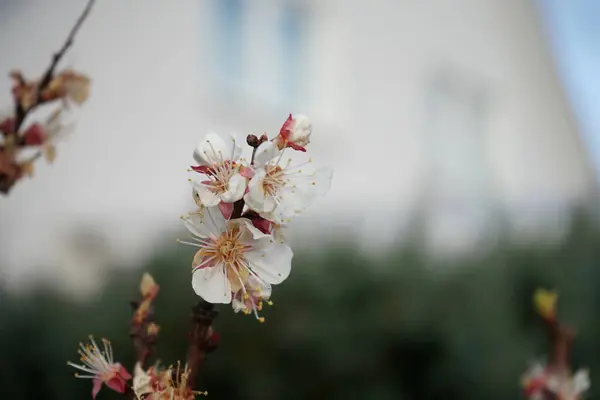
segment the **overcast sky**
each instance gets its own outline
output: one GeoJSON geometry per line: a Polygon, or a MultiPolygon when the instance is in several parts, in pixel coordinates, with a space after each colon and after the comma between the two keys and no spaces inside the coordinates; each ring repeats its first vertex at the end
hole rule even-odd
{"type": "Polygon", "coordinates": [[[600,114],[599,110],[600,98],[600,35],[600,2],[596,0],[539,0],[545,17],[551,42],[555,52],[557,65],[574,111],[579,122],[582,134],[598,171],[600,171],[600,114]]]}

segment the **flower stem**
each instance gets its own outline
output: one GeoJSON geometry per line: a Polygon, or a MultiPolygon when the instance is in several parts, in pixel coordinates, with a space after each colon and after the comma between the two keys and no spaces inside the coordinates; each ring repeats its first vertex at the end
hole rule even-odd
{"type": "Polygon", "coordinates": [[[569,369],[570,359],[569,361],[571,347],[575,334],[572,328],[562,324],[556,320],[552,320],[549,324],[550,335],[552,343],[552,349],[550,362],[550,366],[557,371],[568,371],[569,369]]]}
{"type": "Polygon", "coordinates": [[[219,313],[214,309],[214,305],[201,299],[192,309],[191,328],[189,334],[189,343],[187,357],[187,364],[190,370],[190,374],[187,383],[189,388],[194,389],[195,381],[207,355],[216,349],[218,341],[218,335],[212,330],[212,323],[219,313]]]}

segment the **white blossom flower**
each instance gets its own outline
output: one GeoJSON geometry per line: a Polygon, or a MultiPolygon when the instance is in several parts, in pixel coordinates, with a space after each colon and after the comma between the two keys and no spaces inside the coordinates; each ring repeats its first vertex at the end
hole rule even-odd
{"type": "Polygon", "coordinates": [[[278,284],[284,281],[289,275],[291,269],[292,251],[286,244],[275,241],[271,235],[267,235],[261,232],[252,225],[251,221],[245,218],[226,220],[217,207],[207,207],[202,215],[197,213],[182,217],[186,226],[195,237],[192,242],[182,242],[199,248],[193,260],[192,286],[195,292],[205,300],[211,303],[230,303],[232,299],[232,292],[236,292],[241,289],[245,291],[245,283],[251,275],[266,284],[278,284]]]}
{"type": "Polygon", "coordinates": [[[526,371],[522,378],[522,384],[524,391],[526,397],[532,400],[543,400],[543,392],[547,385],[548,375],[546,367],[540,363],[535,363],[526,371]]]}
{"type": "Polygon", "coordinates": [[[289,227],[286,225],[278,224],[274,224],[272,234],[275,240],[281,242],[288,242],[288,235],[289,227]]]}
{"type": "Polygon", "coordinates": [[[279,242],[286,243],[288,242],[287,237],[289,229],[288,225],[279,224],[272,221],[276,218],[269,213],[263,213],[260,215],[254,211],[247,211],[245,214],[246,218],[250,219],[253,225],[263,233],[272,235],[275,240],[279,242]]]}
{"type": "Polygon", "coordinates": [[[312,160],[299,165],[291,165],[291,158],[282,163],[283,151],[279,151],[273,142],[265,142],[257,148],[254,160],[255,172],[248,184],[248,191],[244,197],[246,205],[263,216],[269,215],[272,221],[280,224],[288,222],[290,218],[304,211],[317,197],[325,194],[330,188],[333,171],[328,168],[317,169],[310,173],[305,172],[303,168],[310,169],[312,160]]]}
{"type": "Polygon", "coordinates": [[[278,136],[275,139],[275,143],[279,149],[282,149],[288,147],[304,152],[306,151],[305,147],[310,143],[310,137],[312,133],[312,124],[307,116],[300,114],[294,115],[290,114],[288,118],[283,125],[278,136]]]}
{"type": "Polygon", "coordinates": [[[151,369],[147,372],[142,369],[140,362],[137,362],[134,368],[133,387],[134,393],[138,399],[142,399],[148,396],[154,392],[152,385],[153,375],[153,370],[151,369]]]}
{"type": "Polygon", "coordinates": [[[565,400],[578,400],[584,392],[588,390],[590,386],[590,382],[587,370],[580,370],[571,377],[569,371],[564,371],[564,373],[550,373],[547,382],[547,388],[552,392],[559,396],[560,399],[565,400]]]}
{"type": "Polygon", "coordinates": [[[186,365],[183,369],[178,361],[176,372],[172,366],[166,369],[160,368],[156,365],[145,372],[138,363],[135,368],[135,376],[133,380],[133,390],[138,400],[195,400],[198,395],[207,395],[207,391],[194,391],[188,387],[188,381],[191,370],[186,365]]]}
{"type": "Polygon", "coordinates": [[[240,174],[240,166],[238,162],[241,152],[241,148],[232,136],[229,140],[224,140],[218,135],[210,133],[203,142],[201,142],[195,150],[193,155],[196,162],[198,162],[199,166],[191,168],[195,171],[206,175],[207,179],[200,182],[192,181],[193,186],[195,191],[198,195],[201,202],[206,206],[215,206],[222,202],[225,203],[232,203],[242,198],[246,189],[246,178],[240,174]]]}
{"type": "Polygon", "coordinates": [[[124,394],[126,387],[126,381],[132,378],[128,371],[119,363],[114,363],[112,347],[108,340],[102,339],[103,347],[102,351],[95,341],[92,336],[89,337],[91,344],[85,345],[81,343],[78,352],[81,357],[82,365],[69,362],[67,364],[86,373],[86,375],[74,374],[78,378],[93,379],[93,387],[92,396],[95,399],[103,383],[113,390],[124,394]]]}
{"type": "Polygon", "coordinates": [[[523,385],[526,397],[533,400],[544,400],[545,393],[549,392],[553,393],[563,400],[575,400],[580,399],[582,394],[588,390],[590,386],[590,382],[587,370],[583,369],[571,376],[570,371],[563,369],[558,370],[544,365],[540,363],[536,363],[526,372],[523,378],[523,385]]]}
{"type": "Polygon", "coordinates": [[[253,313],[260,322],[264,322],[264,317],[259,317],[258,312],[262,310],[263,302],[265,302],[270,305],[274,304],[269,300],[272,290],[271,285],[260,280],[253,276],[249,276],[243,287],[234,294],[232,304],[233,309],[237,313],[241,311],[246,314],[253,313]]]}
{"type": "Polygon", "coordinates": [[[591,383],[589,377],[589,372],[587,369],[583,369],[574,374],[572,381],[572,390],[575,395],[580,395],[589,390],[591,383]]]}

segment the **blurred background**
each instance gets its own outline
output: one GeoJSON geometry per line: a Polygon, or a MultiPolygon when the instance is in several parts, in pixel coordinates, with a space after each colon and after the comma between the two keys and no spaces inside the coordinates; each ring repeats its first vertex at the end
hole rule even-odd
{"type": "MultiPolygon", "coordinates": [[[[118,359],[129,367],[134,354],[128,337],[129,301],[137,297],[141,272],[150,271],[162,287],[157,303],[157,321],[162,327],[157,356],[169,365],[184,357],[190,308],[196,300],[188,281],[193,250],[174,242],[183,233],[178,216],[194,208],[187,179],[192,150],[207,132],[276,134],[289,113],[305,113],[313,119],[313,140],[308,149],[314,160],[336,169],[330,193],[291,225],[294,266],[290,278],[274,290],[275,306],[265,311],[264,326],[221,305],[216,328],[221,334],[221,347],[207,360],[200,385],[214,399],[520,399],[519,376],[531,362],[548,353],[545,333],[531,306],[532,290],[543,285],[561,292],[560,314],[580,330],[573,354],[574,366],[591,366],[592,389],[588,398],[600,398],[595,382],[600,382],[600,327],[594,307],[600,304],[600,229],[598,225],[600,149],[600,118],[595,108],[600,99],[600,3],[594,0],[177,0],[99,0],[62,64],[92,77],[92,98],[76,113],[77,129],[60,147],[53,166],[39,164],[34,178],[20,182],[0,204],[0,393],[13,399],[82,399],[90,396],[90,382],[75,379],[64,361],[76,359],[76,345],[90,333],[112,339],[118,359]]],[[[0,72],[20,67],[28,78],[41,75],[85,5],[84,0],[0,0],[0,72]]],[[[10,79],[0,80],[0,109],[10,111],[10,79]]],[[[105,388],[99,399],[119,398],[105,388]]]]}

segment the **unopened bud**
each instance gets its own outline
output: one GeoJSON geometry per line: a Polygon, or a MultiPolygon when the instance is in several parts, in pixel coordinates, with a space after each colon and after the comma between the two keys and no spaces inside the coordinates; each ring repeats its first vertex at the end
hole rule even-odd
{"type": "Polygon", "coordinates": [[[147,297],[152,298],[156,297],[156,295],[159,289],[159,285],[156,283],[151,275],[147,273],[144,273],[140,285],[140,291],[143,297],[147,297]]]}
{"type": "Polygon", "coordinates": [[[249,146],[255,148],[260,144],[259,138],[255,135],[254,134],[250,134],[248,135],[247,136],[246,141],[249,146]]]}
{"type": "Polygon", "coordinates": [[[214,351],[217,347],[220,341],[220,334],[215,332],[213,332],[207,339],[208,351],[214,351]]]}
{"type": "Polygon", "coordinates": [[[276,143],[279,149],[287,147],[304,152],[306,151],[305,147],[310,143],[310,138],[312,131],[312,124],[307,116],[300,114],[294,115],[290,114],[287,120],[286,120],[281,128],[280,133],[276,139],[276,143]]]}
{"type": "Polygon", "coordinates": [[[147,327],[147,334],[153,336],[157,336],[159,332],[160,328],[159,325],[158,325],[153,322],[151,322],[147,327]]]}
{"type": "Polygon", "coordinates": [[[14,132],[14,118],[6,118],[0,122],[0,132],[4,135],[8,135],[14,132]]]}
{"type": "Polygon", "coordinates": [[[38,146],[43,144],[46,138],[46,133],[43,127],[39,124],[34,124],[30,126],[24,134],[24,141],[25,145],[30,146],[38,146]]]}

